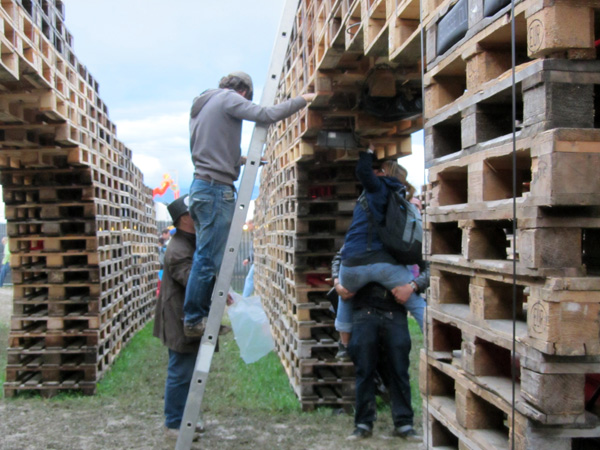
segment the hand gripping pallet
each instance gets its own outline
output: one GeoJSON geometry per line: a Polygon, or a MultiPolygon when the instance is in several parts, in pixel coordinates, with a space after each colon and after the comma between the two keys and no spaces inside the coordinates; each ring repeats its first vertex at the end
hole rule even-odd
{"type": "MultiPolygon", "coordinates": [[[[198,354],[176,446],[176,450],[186,450],[191,448],[196,425],[199,415],[205,388],[223,314],[241,239],[242,227],[246,218],[248,206],[256,179],[263,147],[267,136],[267,126],[256,124],[251,141],[234,214],[226,245],[225,252],[212,295],[212,303],[207,322],[206,330],[202,339],[198,354]]],[[[264,106],[273,105],[279,82],[279,77],[282,70],[292,28],[298,5],[298,0],[287,0],[272,55],[267,79],[260,104],[264,106]]]]}

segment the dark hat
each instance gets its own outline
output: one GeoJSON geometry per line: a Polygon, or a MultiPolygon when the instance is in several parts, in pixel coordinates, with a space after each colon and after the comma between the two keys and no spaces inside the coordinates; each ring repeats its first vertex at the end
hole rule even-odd
{"type": "Polygon", "coordinates": [[[170,215],[174,223],[184,214],[189,212],[188,205],[189,201],[188,199],[188,195],[184,195],[170,203],[167,208],[170,215]]]}

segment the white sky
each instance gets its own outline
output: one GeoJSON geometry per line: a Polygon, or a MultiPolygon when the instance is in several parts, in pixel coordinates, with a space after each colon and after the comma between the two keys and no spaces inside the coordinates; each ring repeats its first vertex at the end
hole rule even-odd
{"type": "MultiPolygon", "coordinates": [[[[189,152],[188,114],[193,98],[205,89],[215,87],[222,76],[234,70],[244,70],[252,76],[255,84],[255,102],[260,98],[284,4],[282,0],[64,0],[66,25],[74,39],[74,54],[100,84],[100,96],[109,109],[109,117],[117,126],[117,138],[132,150],[134,163],[143,171],[145,184],[152,188],[159,186],[165,173],[178,180],[182,193],[187,192],[192,179],[193,168],[189,152]]],[[[411,182],[418,188],[423,184],[422,132],[413,141],[415,155],[399,160],[409,170],[411,182]]],[[[246,153],[253,125],[248,123],[244,128],[242,151],[246,153]]],[[[170,194],[159,198],[165,201],[172,200],[170,194]]]]}

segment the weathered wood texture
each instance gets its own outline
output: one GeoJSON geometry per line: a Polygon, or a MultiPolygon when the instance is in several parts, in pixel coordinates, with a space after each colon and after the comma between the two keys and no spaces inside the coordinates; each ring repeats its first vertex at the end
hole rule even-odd
{"type": "Polygon", "coordinates": [[[116,139],[116,129],[99,94],[97,82],[73,53],[73,38],[64,25],[64,6],[61,2],[7,0],[0,5],[1,43],[0,79],[3,87],[0,97],[0,176],[5,204],[14,288],[14,311],[11,324],[5,392],[9,397],[25,390],[35,390],[48,397],[62,390],[79,390],[87,394],[94,394],[97,383],[132,336],[151,318],[157,285],[156,225],[150,188],[144,186],[141,171],[131,162],[131,151],[116,139]]]}

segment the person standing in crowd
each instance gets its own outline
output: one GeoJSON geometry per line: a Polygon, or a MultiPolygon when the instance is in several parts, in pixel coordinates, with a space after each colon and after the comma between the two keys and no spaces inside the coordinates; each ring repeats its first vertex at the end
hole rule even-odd
{"type": "Polygon", "coordinates": [[[190,145],[192,160],[195,168],[194,179],[190,188],[190,212],[196,227],[196,249],[186,293],[184,308],[184,330],[187,336],[200,338],[205,330],[215,279],[222,260],[235,206],[235,190],[233,183],[238,179],[243,158],[240,150],[242,121],[246,120],[264,124],[270,124],[290,116],[304,107],[314,98],[314,94],[306,94],[266,108],[252,103],[253,85],[251,77],[243,72],[234,72],[220,79],[219,88],[205,91],[193,101],[190,116],[190,145]]]}
{"type": "Polygon", "coordinates": [[[167,437],[177,438],[193,373],[199,345],[199,341],[189,339],[184,335],[182,318],[185,292],[192,264],[196,240],[195,227],[187,206],[187,196],[183,196],[168,205],[168,209],[177,232],[173,236],[165,254],[162,284],[155,311],[154,336],[160,339],[168,349],[169,357],[164,399],[165,429],[167,437]]]}
{"type": "Polygon", "coordinates": [[[11,269],[10,262],[10,257],[11,255],[9,245],[9,240],[6,236],[2,238],[3,249],[3,253],[2,266],[0,270],[0,287],[3,287],[6,278],[10,273],[11,269]]]}
{"type": "Polygon", "coordinates": [[[161,231],[161,235],[160,236],[163,240],[165,244],[166,246],[171,236],[170,231],[171,231],[170,228],[166,228],[161,231]]]}
{"type": "Polygon", "coordinates": [[[164,265],[164,259],[167,247],[167,244],[162,236],[158,238],[158,258],[160,266],[161,271],[164,265]]]}
{"type": "Polygon", "coordinates": [[[376,403],[376,386],[375,379],[378,368],[384,370],[391,401],[391,410],[394,427],[392,434],[408,441],[419,442],[423,439],[418,436],[413,426],[414,412],[412,408],[409,372],[411,341],[407,321],[406,308],[392,293],[381,285],[376,283],[370,283],[358,290],[352,301],[353,313],[353,330],[348,349],[356,371],[356,402],[353,433],[346,439],[351,440],[363,439],[372,436],[374,424],[377,416],[376,403]]]}

